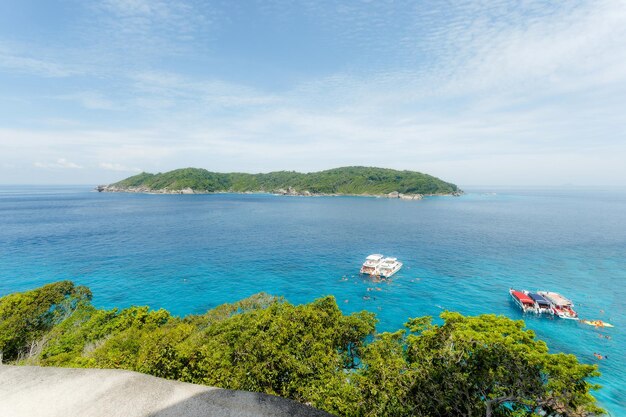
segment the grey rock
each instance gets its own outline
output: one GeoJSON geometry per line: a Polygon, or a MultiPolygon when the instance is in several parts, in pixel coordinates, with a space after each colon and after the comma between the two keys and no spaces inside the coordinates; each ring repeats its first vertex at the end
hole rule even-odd
{"type": "Polygon", "coordinates": [[[93,417],[261,417],[285,417],[290,416],[333,417],[327,413],[297,402],[265,394],[221,389],[199,385],[167,380],[129,371],[98,369],[70,369],[62,368],[0,365],[0,417],[66,417],[70,416],[93,417]]]}
{"type": "Polygon", "coordinates": [[[423,195],[419,194],[399,194],[399,198],[405,200],[419,200],[423,199],[423,195]]]}

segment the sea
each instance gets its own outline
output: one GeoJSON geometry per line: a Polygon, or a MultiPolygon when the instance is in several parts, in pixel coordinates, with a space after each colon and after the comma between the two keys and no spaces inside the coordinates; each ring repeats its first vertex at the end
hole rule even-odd
{"type": "Polygon", "coordinates": [[[603,387],[594,394],[612,416],[626,416],[626,189],[601,190],[562,187],[537,189],[480,187],[467,189],[462,197],[432,197],[419,201],[364,197],[291,197],[263,194],[164,195],[99,193],[86,186],[0,186],[0,296],[67,279],[92,288],[95,306],[107,308],[147,305],[154,309],[164,308],[176,315],[194,314],[262,292],[285,297],[292,304],[306,303],[331,294],[345,313],[366,310],[377,313],[379,332],[400,329],[409,317],[437,316],[446,309],[468,315],[496,314],[523,321],[555,352],[574,353],[581,362],[597,364],[603,376],[593,379],[603,387]],[[577,321],[523,314],[512,302],[508,292],[509,288],[556,291],[573,300],[581,318],[612,323],[614,328],[597,328],[577,321]],[[357,273],[366,256],[376,253],[397,257],[405,266],[387,282],[375,282],[357,273]]]}

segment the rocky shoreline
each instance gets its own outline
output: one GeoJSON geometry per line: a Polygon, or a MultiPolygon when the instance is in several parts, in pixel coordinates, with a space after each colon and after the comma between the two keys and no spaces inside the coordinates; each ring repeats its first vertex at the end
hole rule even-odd
{"type": "Polygon", "coordinates": [[[386,198],[408,200],[420,200],[428,196],[459,196],[463,194],[463,191],[445,194],[405,194],[394,191],[387,194],[348,194],[334,193],[330,194],[324,193],[313,193],[307,190],[302,191],[298,191],[291,187],[285,189],[281,188],[276,190],[269,191],[263,190],[241,192],[241,191],[226,190],[213,192],[188,188],[178,190],[162,189],[151,189],[147,187],[118,187],[111,185],[99,185],[94,189],[99,192],[114,192],[131,193],[154,194],[218,194],[222,193],[245,194],[252,194],[267,193],[276,195],[287,196],[313,197],[320,196],[356,196],[365,197],[386,198]]]}

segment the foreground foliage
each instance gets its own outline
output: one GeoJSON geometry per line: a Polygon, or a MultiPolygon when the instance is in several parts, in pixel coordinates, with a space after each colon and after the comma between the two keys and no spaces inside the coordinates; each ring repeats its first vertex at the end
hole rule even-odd
{"type": "Polygon", "coordinates": [[[370,167],[346,167],[305,174],[291,171],[281,171],[262,174],[230,173],[218,173],[196,168],[185,168],[157,174],[143,173],[133,176],[111,185],[119,188],[142,187],[151,190],[181,190],[186,188],[206,192],[236,192],[259,191],[274,192],[278,190],[291,188],[297,192],[307,191],[314,194],[385,194],[395,191],[406,194],[451,194],[459,191],[457,186],[423,173],[370,167]]]}
{"type": "Polygon", "coordinates": [[[589,391],[599,388],[586,380],[598,374],[595,366],[580,364],[573,355],[550,354],[545,343],[536,339],[532,331],[524,329],[523,322],[492,315],[469,317],[450,312],[441,313],[442,324],[433,324],[430,317],[410,319],[405,330],[374,335],[376,319],[372,313],[342,314],[333,297],[325,297],[306,305],[294,306],[280,298],[261,293],[236,303],[222,305],[204,314],[177,318],[164,310],[152,311],[145,307],[105,310],[92,306],[90,290],[64,281],[26,292],[0,297],[0,353],[6,362],[52,366],[119,368],[138,371],[161,377],[233,389],[263,392],[306,402],[337,415],[354,416],[533,416],[539,415],[584,416],[601,413],[589,391]]]}

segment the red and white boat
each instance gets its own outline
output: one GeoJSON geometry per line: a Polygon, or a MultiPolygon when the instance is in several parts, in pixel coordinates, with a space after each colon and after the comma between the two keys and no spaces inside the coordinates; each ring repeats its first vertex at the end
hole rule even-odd
{"type": "Polygon", "coordinates": [[[513,300],[520,308],[524,313],[529,312],[537,313],[537,311],[535,306],[535,302],[525,291],[521,291],[510,289],[509,292],[513,300]]]}
{"type": "Polygon", "coordinates": [[[574,311],[573,307],[574,305],[572,301],[555,292],[539,291],[538,294],[539,294],[549,301],[554,314],[561,318],[568,319],[578,320],[578,314],[574,311]]]}

